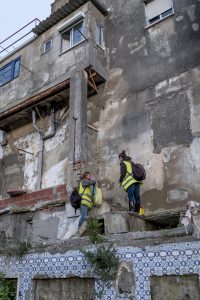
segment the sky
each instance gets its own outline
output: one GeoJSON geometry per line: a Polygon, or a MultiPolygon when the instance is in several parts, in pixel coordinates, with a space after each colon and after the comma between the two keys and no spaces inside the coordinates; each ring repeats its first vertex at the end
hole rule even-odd
{"type": "Polygon", "coordinates": [[[55,0],[0,0],[0,42],[34,19],[37,18],[43,20],[50,15],[51,11],[51,4],[55,0]]]}

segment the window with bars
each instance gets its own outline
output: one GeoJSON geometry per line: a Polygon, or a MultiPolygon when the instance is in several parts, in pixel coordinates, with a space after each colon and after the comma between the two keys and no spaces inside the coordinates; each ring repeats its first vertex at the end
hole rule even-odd
{"type": "Polygon", "coordinates": [[[173,8],[173,4],[172,0],[146,0],[145,2],[146,18],[147,22],[147,26],[151,25],[158,22],[163,19],[173,14],[174,12],[173,8]]]}
{"type": "Polygon", "coordinates": [[[21,58],[19,57],[17,58],[6,65],[4,67],[0,68],[0,86],[2,86],[7,83],[19,76],[20,70],[20,64],[21,58]]]}

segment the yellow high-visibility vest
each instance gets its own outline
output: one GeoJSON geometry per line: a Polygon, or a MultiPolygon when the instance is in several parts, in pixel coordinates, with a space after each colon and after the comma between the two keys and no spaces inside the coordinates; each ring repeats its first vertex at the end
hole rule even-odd
{"type": "Polygon", "coordinates": [[[83,204],[89,207],[90,208],[92,208],[93,205],[92,196],[91,186],[85,187],[85,189],[82,185],[82,181],[81,180],[79,187],[79,195],[81,196],[82,200],[81,199],[81,204],[83,204]]]}
{"type": "Polygon", "coordinates": [[[126,166],[126,173],[125,177],[124,177],[122,182],[122,186],[125,191],[127,191],[128,187],[130,187],[133,183],[138,182],[138,181],[133,178],[132,173],[132,166],[131,162],[127,161],[123,161],[123,162],[126,166]]]}

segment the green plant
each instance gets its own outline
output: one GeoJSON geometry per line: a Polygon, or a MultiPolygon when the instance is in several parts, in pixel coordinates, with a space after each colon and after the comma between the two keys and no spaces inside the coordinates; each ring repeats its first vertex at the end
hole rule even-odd
{"type": "Polygon", "coordinates": [[[119,264],[119,260],[117,256],[116,255],[116,249],[111,246],[105,247],[107,246],[100,245],[94,252],[86,251],[82,251],[85,255],[89,263],[92,265],[94,274],[100,280],[102,284],[109,288],[111,285],[117,274],[117,272],[119,264]]]}
{"type": "Polygon", "coordinates": [[[87,222],[86,229],[87,233],[88,231],[89,237],[91,242],[96,244],[101,243],[105,241],[105,238],[102,237],[99,233],[100,233],[100,229],[102,225],[96,218],[89,218],[87,222]]]}
{"type": "Polygon", "coordinates": [[[30,243],[26,241],[24,242],[20,242],[16,251],[16,254],[20,256],[22,256],[28,252],[28,249],[29,251],[32,247],[30,243]]]}
{"type": "Polygon", "coordinates": [[[15,300],[16,298],[16,280],[14,279],[7,279],[3,273],[0,273],[0,299],[3,300],[15,300]]]}

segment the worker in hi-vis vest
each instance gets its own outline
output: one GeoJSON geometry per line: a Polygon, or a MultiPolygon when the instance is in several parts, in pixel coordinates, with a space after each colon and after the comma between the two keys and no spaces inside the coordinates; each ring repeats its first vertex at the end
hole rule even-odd
{"type": "Polygon", "coordinates": [[[81,197],[81,205],[80,210],[81,214],[79,222],[78,227],[80,227],[86,219],[88,214],[89,209],[91,209],[93,205],[93,197],[95,190],[95,186],[96,182],[95,180],[91,180],[91,173],[89,172],[85,172],[82,177],[82,179],[79,185],[79,194],[81,197]]]}
{"type": "Polygon", "coordinates": [[[123,152],[119,154],[120,166],[120,180],[119,178],[120,186],[128,193],[129,205],[129,210],[130,212],[134,211],[138,213],[139,213],[140,209],[140,184],[142,183],[133,178],[132,172],[133,170],[133,164],[130,157],[126,155],[126,151],[121,151],[123,152]]]}

